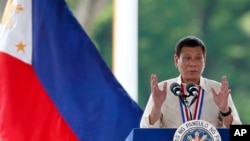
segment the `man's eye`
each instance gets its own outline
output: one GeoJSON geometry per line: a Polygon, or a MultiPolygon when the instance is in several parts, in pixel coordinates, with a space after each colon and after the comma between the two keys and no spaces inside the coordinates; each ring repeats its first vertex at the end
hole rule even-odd
{"type": "Polygon", "coordinates": [[[190,57],[184,57],[183,60],[190,60],[192,58],[190,57]]]}
{"type": "Polygon", "coordinates": [[[201,57],[197,57],[196,60],[202,60],[204,58],[201,57]]]}

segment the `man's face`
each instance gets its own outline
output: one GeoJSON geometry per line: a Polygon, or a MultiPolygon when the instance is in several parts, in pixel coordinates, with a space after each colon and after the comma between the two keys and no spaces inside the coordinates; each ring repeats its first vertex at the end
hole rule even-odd
{"type": "Polygon", "coordinates": [[[201,75],[202,74],[205,67],[205,56],[203,55],[202,48],[200,47],[183,47],[180,54],[180,56],[179,58],[176,54],[174,57],[175,61],[175,64],[179,71],[182,77],[182,80],[184,83],[191,82],[198,84],[199,84],[199,80],[201,75]]]}

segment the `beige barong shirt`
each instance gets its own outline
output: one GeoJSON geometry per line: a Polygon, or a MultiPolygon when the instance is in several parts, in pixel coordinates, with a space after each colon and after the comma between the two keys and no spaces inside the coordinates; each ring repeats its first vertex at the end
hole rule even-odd
{"type": "MultiPolygon", "coordinates": [[[[152,95],[151,93],[148,102],[146,106],[140,123],[140,127],[143,128],[178,128],[183,122],[181,114],[181,108],[179,100],[179,97],[173,94],[170,89],[170,85],[175,82],[176,82],[181,85],[181,76],[178,76],[178,77],[160,82],[158,87],[162,90],[164,82],[168,82],[167,89],[167,96],[162,106],[161,111],[162,115],[160,119],[153,125],[150,125],[149,120],[149,115],[151,111],[153,104],[152,95]]],[[[200,79],[200,86],[205,90],[202,109],[200,120],[203,120],[208,122],[217,128],[222,128],[226,127],[223,124],[219,109],[215,103],[213,99],[213,95],[210,89],[213,87],[216,91],[217,93],[220,89],[221,84],[222,83],[202,77],[200,79]]],[[[231,107],[232,111],[233,120],[232,124],[241,124],[240,118],[237,111],[230,94],[228,100],[228,105],[231,107]]],[[[196,101],[190,108],[190,109],[193,114],[197,100],[196,101]]]]}

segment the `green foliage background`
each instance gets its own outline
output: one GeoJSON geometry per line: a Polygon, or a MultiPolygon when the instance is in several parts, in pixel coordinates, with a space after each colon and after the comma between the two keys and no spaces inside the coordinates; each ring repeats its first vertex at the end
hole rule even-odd
{"type": "MultiPolygon", "coordinates": [[[[207,61],[204,76],[215,80],[220,81],[222,76],[226,75],[229,81],[233,99],[240,115],[242,122],[246,124],[250,123],[248,116],[250,113],[250,64],[250,35],[250,0],[205,0],[201,1],[197,0],[139,0],[139,69],[139,93],[139,105],[144,109],[150,93],[150,76],[153,72],[158,75],[159,81],[177,76],[178,74],[173,62],[174,47],[177,41],[184,36],[189,35],[193,35],[197,36],[203,40],[207,46],[207,61]]],[[[86,29],[88,33],[93,40],[107,64],[112,68],[112,28],[113,4],[111,0],[109,5],[100,15],[95,18],[90,29],[86,29]]],[[[73,8],[76,0],[67,0],[73,8]]]]}

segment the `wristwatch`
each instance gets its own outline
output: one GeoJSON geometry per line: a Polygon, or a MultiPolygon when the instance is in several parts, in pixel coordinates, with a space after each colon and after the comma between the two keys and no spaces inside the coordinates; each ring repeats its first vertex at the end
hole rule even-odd
{"type": "Polygon", "coordinates": [[[231,106],[230,108],[229,106],[229,111],[225,113],[224,113],[220,111],[220,114],[224,117],[225,117],[231,114],[232,112],[231,106]]]}

